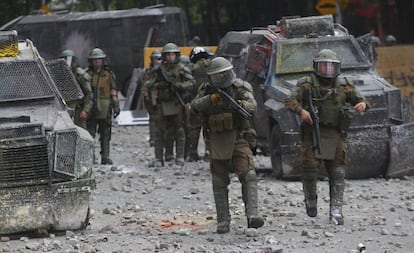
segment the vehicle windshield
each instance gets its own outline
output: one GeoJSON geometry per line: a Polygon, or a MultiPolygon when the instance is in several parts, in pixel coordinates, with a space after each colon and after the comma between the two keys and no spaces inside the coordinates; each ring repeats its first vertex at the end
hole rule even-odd
{"type": "Polygon", "coordinates": [[[336,52],[338,58],[341,62],[341,68],[366,68],[370,65],[360,49],[355,40],[351,40],[348,36],[344,38],[330,38],[322,40],[319,38],[314,38],[305,40],[301,39],[295,39],[283,41],[277,44],[277,56],[275,73],[278,74],[295,73],[313,71],[313,60],[315,55],[322,49],[330,49],[336,52]]]}
{"type": "Polygon", "coordinates": [[[51,97],[55,96],[49,85],[44,72],[42,72],[38,63],[34,60],[20,60],[18,61],[0,61],[0,76],[1,80],[0,97],[0,102],[35,99],[42,98],[51,97]]]}

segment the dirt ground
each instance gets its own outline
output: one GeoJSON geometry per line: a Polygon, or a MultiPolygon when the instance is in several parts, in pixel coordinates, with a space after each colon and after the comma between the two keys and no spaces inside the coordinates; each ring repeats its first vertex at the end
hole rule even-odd
{"type": "MultiPolygon", "coordinates": [[[[92,216],[88,227],[81,231],[68,231],[62,235],[52,234],[45,238],[31,238],[23,237],[12,241],[5,237],[0,238],[0,252],[199,252],[259,252],[263,253],[280,252],[413,252],[414,246],[413,234],[414,220],[414,178],[392,179],[347,180],[344,205],[345,225],[336,227],[328,222],[329,199],[328,194],[328,182],[322,181],[318,183],[319,198],[317,218],[307,218],[304,208],[303,195],[300,182],[274,180],[266,173],[259,173],[259,200],[260,212],[266,219],[264,227],[257,229],[246,229],[246,222],[240,184],[237,178],[233,176],[229,194],[232,220],[230,233],[222,235],[215,234],[215,211],[208,163],[203,161],[187,163],[181,168],[170,165],[160,168],[149,168],[148,163],[153,157],[153,151],[148,142],[148,126],[119,126],[113,128],[111,155],[114,161],[114,166],[97,165],[93,168],[98,188],[93,191],[91,198],[92,216]],[[356,249],[362,245],[366,247],[366,251],[356,249]]],[[[269,157],[256,156],[257,167],[262,170],[270,167],[269,157]]]]}

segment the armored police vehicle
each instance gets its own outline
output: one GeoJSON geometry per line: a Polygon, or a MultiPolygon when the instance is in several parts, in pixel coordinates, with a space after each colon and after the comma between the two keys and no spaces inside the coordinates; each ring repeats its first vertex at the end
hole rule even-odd
{"type": "Polygon", "coordinates": [[[393,86],[376,73],[373,64],[374,55],[372,49],[366,39],[358,41],[343,26],[334,23],[333,16],[329,16],[283,18],[278,24],[263,28],[253,28],[249,31],[230,31],[220,40],[216,55],[228,58],[232,63],[238,76],[246,80],[252,84],[258,108],[254,116],[254,124],[257,134],[259,148],[266,154],[270,154],[274,175],[279,178],[299,175],[300,118],[283,107],[283,102],[295,88],[298,79],[313,72],[313,58],[321,49],[330,49],[336,52],[341,63],[341,74],[339,78],[354,85],[371,104],[371,108],[365,113],[353,113],[354,118],[347,133],[346,145],[348,170],[347,178],[365,178],[379,176],[400,176],[414,173],[413,160],[413,123],[409,123],[411,106],[407,100],[403,98],[399,89],[393,86]]]}
{"type": "Polygon", "coordinates": [[[93,139],[87,131],[74,125],[66,106],[63,94],[74,97],[80,97],[76,86],[68,86],[71,82],[65,82],[65,87],[57,87],[65,80],[75,80],[68,66],[57,63],[51,63],[47,66],[30,40],[17,42],[17,34],[14,30],[10,32],[0,32],[0,190],[0,234],[10,234],[23,232],[52,230],[53,231],[82,229],[87,226],[89,215],[89,200],[91,189],[96,185],[92,175],[93,153],[94,148],[93,139]],[[71,73],[64,75],[60,75],[56,73],[71,73]]]}

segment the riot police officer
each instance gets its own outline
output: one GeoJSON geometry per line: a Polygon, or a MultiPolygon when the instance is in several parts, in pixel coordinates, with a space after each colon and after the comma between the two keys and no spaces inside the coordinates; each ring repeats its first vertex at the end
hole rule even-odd
{"type": "MultiPolygon", "coordinates": [[[[191,51],[189,57],[192,64],[192,74],[195,80],[195,85],[191,94],[191,99],[194,99],[200,86],[204,83],[208,83],[207,67],[213,55],[210,51],[203,47],[194,47],[191,51]]],[[[187,161],[196,161],[200,159],[198,152],[198,145],[202,123],[202,118],[200,118],[200,115],[196,114],[189,109],[186,115],[186,145],[185,152],[187,161]]],[[[208,159],[208,149],[206,144],[205,154],[205,158],[208,159]]]]}
{"type": "Polygon", "coordinates": [[[87,129],[86,121],[91,111],[93,103],[92,89],[90,85],[90,77],[88,73],[77,65],[77,59],[75,55],[74,51],[68,49],[63,51],[62,51],[59,57],[65,60],[70,68],[84,95],[84,96],[81,100],[77,102],[75,106],[74,121],[75,124],[85,129],[87,129]]]}
{"type": "Polygon", "coordinates": [[[298,114],[302,120],[301,129],[301,136],[302,142],[300,158],[300,164],[302,168],[302,179],[306,210],[308,216],[313,217],[317,216],[317,180],[319,169],[323,164],[327,171],[329,179],[330,210],[329,213],[331,222],[338,225],[344,224],[344,220],[342,212],[343,196],[345,185],[345,155],[344,144],[345,132],[349,126],[352,116],[349,111],[346,110],[345,103],[350,103],[356,112],[364,112],[369,106],[367,102],[352,85],[348,83],[346,79],[339,78],[341,64],[335,52],[328,49],[324,49],[319,52],[313,60],[314,74],[298,79],[297,88],[285,102],[286,108],[298,114]],[[312,107],[319,118],[320,140],[318,140],[313,127],[314,122],[311,116],[311,111],[312,107]],[[314,149],[318,141],[321,148],[320,153],[314,149]]]}
{"type": "Polygon", "coordinates": [[[177,45],[173,43],[167,43],[162,50],[162,63],[153,70],[155,76],[152,80],[150,84],[156,91],[156,128],[154,148],[155,154],[155,159],[154,166],[162,166],[164,162],[164,146],[165,148],[165,160],[168,161],[174,159],[173,150],[174,142],[176,151],[175,160],[175,164],[179,166],[184,166],[184,147],[185,143],[184,120],[184,108],[186,97],[186,93],[191,90],[194,84],[194,80],[189,69],[179,62],[180,51],[177,45]]]}
{"type": "Polygon", "coordinates": [[[141,93],[143,97],[144,103],[149,115],[149,130],[150,136],[149,143],[150,141],[150,146],[154,146],[155,134],[156,122],[155,122],[156,100],[155,102],[156,94],[156,90],[151,85],[151,79],[156,76],[154,74],[154,68],[161,64],[162,59],[161,56],[161,51],[155,49],[150,56],[150,67],[145,69],[141,77],[138,81],[141,85],[141,93]]]}
{"type": "Polygon", "coordinates": [[[106,55],[102,49],[98,48],[93,48],[88,55],[89,67],[87,71],[91,78],[91,85],[93,93],[93,105],[92,112],[87,121],[87,127],[90,134],[95,138],[97,127],[100,135],[101,157],[101,164],[111,164],[113,163],[109,156],[110,152],[111,127],[112,121],[112,114],[115,118],[120,114],[120,110],[114,73],[108,68],[105,61],[106,55]]]}
{"type": "Polygon", "coordinates": [[[245,206],[248,227],[253,228],[258,228],[264,225],[264,220],[258,213],[258,195],[257,180],[252,151],[248,143],[243,134],[243,130],[250,128],[249,119],[242,117],[240,113],[235,111],[229,104],[230,99],[226,99],[218,92],[217,88],[219,88],[231,97],[233,101],[249,113],[253,113],[256,108],[256,102],[252,94],[252,88],[250,84],[236,77],[231,63],[226,59],[222,57],[212,59],[207,69],[207,73],[209,77],[209,82],[200,87],[199,92],[191,104],[192,108],[195,112],[205,115],[207,124],[210,152],[210,169],[212,176],[212,183],[217,215],[217,233],[227,233],[230,229],[230,219],[228,193],[228,186],[230,182],[229,172],[236,172],[242,185],[242,196],[245,206]]]}

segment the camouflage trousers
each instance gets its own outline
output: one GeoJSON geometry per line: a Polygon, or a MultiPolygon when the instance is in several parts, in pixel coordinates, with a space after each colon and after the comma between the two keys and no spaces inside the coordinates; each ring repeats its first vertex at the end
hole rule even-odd
{"type": "Polygon", "coordinates": [[[175,158],[184,161],[185,135],[183,119],[182,114],[173,115],[169,116],[163,116],[161,112],[157,113],[155,121],[157,126],[154,132],[154,144],[155,158],[159,161],[163,161],[165,156],[165,160],[170,160],[174,158],[173,149],[175,144],[176,153],[175,158]],[[165,154],[163,153],[165,148],[165,154]]]}
{"type": "Polygon", "coordinates": [[[333,167],[341,166],[343,167],[345,165],[346,155],[344,147],[344,136],[340,133],[338,133],[338,140],[336,148],[335,156],[334,160],[323,160],[315,158],[313,147],[313,139],[312,132],[308,129],[306,129],[303,134],[302,138],[302,142],[300,156],[300,164],[303,169],[310,168],[315,168],[320,169],[324,165],[326,169],[333,167]]]}
{"type": "Polygon", "coordinates": [[[197,156],[197,160],[199,156],[198,151],[198,146],[200,135],[201,130],[201,126],[197,127],[186,127],[185,131],[186,135],[185,150],[185,157],[192,158],[196,158],[197,156]]]}
{"type": "Polygon", "coordinates": [[[234,149],[232,159],[227,160],[223,160],[211,159],[210,162],[210,168],[211,174],[220,178],[229,185],[230,180],[229,173],[235,173],[241,180],[250,170],[255,170],[255,166],[252,152],[247,141],[243,139],[238,139],[234,145],[234,149]]]}
{"type": "Polygon", "coordinates": [[[95,138],[97,130],[98,130],[101,150],[101,157],[104,159],[109,159],[110,157],[110,151],[111,129],[111,121],[104,119],[99,119],[91,118],[87,120],[87,129],[93,138],[95,138]]]}

